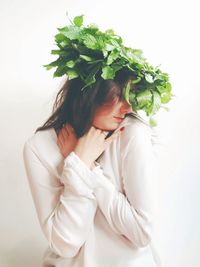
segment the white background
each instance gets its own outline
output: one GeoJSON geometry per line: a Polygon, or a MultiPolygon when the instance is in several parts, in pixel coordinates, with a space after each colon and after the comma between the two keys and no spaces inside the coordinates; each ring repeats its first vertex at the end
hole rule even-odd
{"type": "Polygon", "coordinates": [[[44,251],[47,245],[39,226],[25,174],[22,156],[22,150],[25,140],[47,119],[51,112],[52,104],[61,82],[60,78],[52,78],[53,71],[46,71],[42,65],[54,60],[56,56],[50,55],[50,50],[54,48],[53,36],[57,33],[56,28],[63,26],[69,22],[65,14],[67,10],[71,18],[77,15],[85,14],[85,24],[95,22],[102,30],[113,28],[117,34],[122,35],[125,45],[142,49],[146,57],[153,66],[161,64],[160,68],[170,74],[173,90],[176,97],[169,105],[170,111],[161,110],[157,117],[159,126],[157,128],[161,138],[160,161],[160,185],[159,195],[160,211],[158,222],[160,228],[159,239],[159,247],[162,258],[163,267],[196,267],[200,266],[199,250],[200,246],[200,216],[199,212],[200,196],[200,164],[199,160],[200,136],[200,110],[199,106],[200,96],[199,68],[200,62],[200,50],[198,11],[197,1],[160,0],[120,1],[69,1],[37,0],[33,1],[21,0],[1,0],[0,5],[0,103],[0,169],[0,263],[1,267],[38,267],[44,251]]]}

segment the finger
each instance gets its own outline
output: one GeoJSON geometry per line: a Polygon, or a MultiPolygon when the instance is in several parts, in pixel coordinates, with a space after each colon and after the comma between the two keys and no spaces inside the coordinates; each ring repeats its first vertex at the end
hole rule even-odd
{"type": "Polygon", "coordinates": [[[65,138],[67,138],[69,134],[69,130],[67,126],[66,126],[61,130],[63,130],[63,134],[65,138]]]}
{"type": "Polygon", "coordinates": [[[71,125],[70,124],[66,124],[65,129],[67,130],[68,134],[75,132],[74,131],[71,125]]]}
{"type": "Polygon", "coordinates": [[[58,137],[61,144],[63,147],[64,141],[65,143],[65,138],[63,134],[63,129],[64,128],[60,129],[58,137]]]}
{"type": "Polygon", "coordinates": [[[73,138],[77,138],[76,132],[75,131],[73,127],[69,124],[68,123],[67,130],[69,135],[72,135],[73,138]]]}
{"type": "Polygon", "coordinates": [[[60,132],[57,139],[57,144],[60,148],[61,147],[63,143],[62,142],[62,138],[60,134],[60,132]]]}
{"type": "Polygon", "coordinates": [[[70,127],[71,132],[75,134],[75,131],[73,127],[71,127],[73,126],[69,124],[69,129],[70,127]]]}
{"type": "Polygon", "coordinates": [[[63,127],[61,130],[61,135],[63,142],[63,144],[66,138],[67,133],[65,129],[63,127]]]}

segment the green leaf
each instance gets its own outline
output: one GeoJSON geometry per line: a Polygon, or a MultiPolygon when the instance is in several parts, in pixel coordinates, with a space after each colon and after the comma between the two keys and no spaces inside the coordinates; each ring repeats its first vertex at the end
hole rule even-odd
{"type": "Polygon", "coordinates": [[[113,71],[114,69],[114,73],[115,73],[119,70],[123,68],[124,67],[120,64],[119,64],[115,63],[117,64],[113,63],[112,66],[113,71]]]}
{"type": "Polygon", "coordinates": [[[142,54],[139,54],[137,50],[131,49],[132,48],[123,47],[122,52],[121,50],[121,55],[129,61],[130,63],[134,64],[138,63],[136,64],[144,64],[145,60],[144,59],[141,55],[142,54]]]}
{"type": "Polygon", "coordinates": [[[161,102],[164,103],[168,103],[171,99],[171,93],[169,92],[165,92],[161,93],[161,102]]]}
{"type": "Polygon", "coordinates": [[[150,117],[149,122],[150,126],[153,127],[157,126],[157,121],[152,117],[150,117]]]}
{"type": "Polygon", "coordinates": [[[65,42],[67,44],[71,41],[64,35],[60,33],[59,33],[55,35],[55,41],[58,43],[65,42]]]}
{"type": "Polygon", "coordinates": [[[115,47],[111,44],[110,43],[106,43],[104,47],[104,50],[108,51],[112,51],[115,47]]]}
{"type": "Polygon", "coordinates": [[[167,82],[165,87],[166,89],[166,91],[171,92],[171,84],[168,82],[167,82]]]}
{"type": "Polygon", "coordinates": [[[96,32],[99,30],[97,25],[95,23],[91,23],[90,22],[89,27],[92,31],[93,32],[95,33],[96,32]]]}
{"type": "Polygon", "coordinates": [[[132,84],[136,84],[140,82],[141,81],[141,77],[136,78],[138,79],[132,81],[132,84]]]}
{"type": "Polygon", "coordinates": [[[66,73],[69,79],[70,80],[78,77],[79,76],[77,72],[76,71],[72,69],[73,70],[67,70],[66,73]]]}
{"type": "Polygon", "coordinates": [[[142,92],[138,93],[136,97],[138,104],[139,107],[142,108],[146,105],[147,106],[151,103],[152,99],[152,93],[147,89],[142,92]]]}
{"type": "Polygon", "coordinates": [[[98,62],[103,62],[103,59],[97,59],[99,60],[94,60],[87,63],[88,65],[93,64],[100,63],[98,62]]]}
{"type": "Polygon", "coordinates": [[[161,105],[161,101],[160,96],[156,91],[153,91],[153,100],[150,107],[147,109],[147,115],[152,115],[156,114],[156,112],[160,109],[161,105]]]}
{"type": "Polygon", "coordinates": [[[114,34],[114,30],[112,29],[108,29],[104,32],[107,34],[113,36],[114,34]]]}
{"type": "Polygon", "coordinates": [[[112,50],[107,59],[107,65],[109,65],[113,63],[113,61],[114,61],[118,58],[119,54],[118,50],[114,49],[115,50],[112,50]]]}
{"type": "Polygon", "coordinates": [[[81,27],[83,23],[83,16],[85,15],[80,15],[82,16],[76,16],[73,20],[74,24],[79,27],[81,27]]]}
{"type": "Polygon", "coordinates": [[[64,61],[60,58],[58,58],[58,59],[48,64],[42,66],[44,66],[47,70],[51,70],[50,69],[60,65],[63,65],[64,61]]]}
{"type": "Polygon", "coordinates": [[[137,102],[136,101],[136,92],[135,94],[132,90],[129,94],[129,102],[133,105],[134,103],[134,106],[137,102]]]}
{"type": "Polygon", "coordinates": [[[76,62],[72,60],[71,60],[67,62],[66,65],[67,67],[72,68],[75,66],[76,62]]]}
{"type": "Polygon", "coordinates": [[[102,72],[101,77],[106,80],[107,79],[113,79],[115,74],[115,73],[112,67],[108,66],[104,66],[102,69],[102,72]]]}
{"type": "Polygon", "coordinates": [[[120,46],[123,45],[123,41],[121,37],[117,35],[115,35],[115,38],[118,43],[120,46]]]}
{"type": "Polygon", "coordinates": [[[79,35],[81,30],[80,28],[76,26],[70,25],[70,26],[59,29],[60,33],[66,37],[71,40],[74,40],[79,38],[79,35]]]}
{"type": "Polygon", "coordinates": [[[102,51],[104,58],[106,58],[108,54],[108,51],[107,50],[103,48],[102,51]]]}
{"type": "Polygon", "coordinates": [[[59,47],[62,48],[66,47],[68,44],[66,41],[63,41],[59,43],[59,47]]]}
{"type": "Polygon", "coordinates": [[[90,34],[86,34],[84,40],[85,41],[83,41],[86,46],[87,47],[91,49],[96,49],[98,48],[98,44],[95,37],[94,36],[90,34]]]}
{"type": "Polygon", "coordinates": [[[96,82],[96,80],[95,76],[97,73],[101,68],[101,63],[97,63],[92,69],[92,72],[91,70],[85,81],[86,85],[80,89],[82,90],[87,87],[96,82]]]}
{"type": "Polygon", "coordinates": [[[66,71],[66,66],[58,66],[55,72],[54,73],[53,77],[60,77],[64,75],[66,71]]]}
{"type": "Polygon", "coordinates": [[[93,58],[86,55],[80,55],[80,58],[84,59],[86,61],[92,61],[93,59],[93,58]]]}
{"type": "Polygon", "coordinates": [[[60,54],[60,50],[51,50],[51,54],[54,54],[59,55],[60,54]]]}
{"type": "Polygon", "coordinates": [[[145,74],[145,80],[150,83],[153,83],[153,77],[149,74],[147,74],[149,73],[145,74]]]}
{"type": "Polygon", "coordinates": [[[131,87],[131,82],[130,80],[125,88],[124,88],[123,92],[123,96],[125,100],[130,104],[128,105],[132,104],[129,102],[129,94],[131,87]]]}
{"type": "Polygon", "coordinates": [[[45,70],[49,70],[55,67],[56,66],[52,66],[51,64],[47,64],[45,65],[41,65],[47,69],[45,70]]]}
{"type": "Polygon", "coordinates": [[[168,81],[166,84],[162,85],[158,85],[156,86],[157,90],[161,93],[166,92],[171,92],[171,85],[168,81]]]}
{"type": "Polygon", "coordinates": [[[120,48],[121,50],[121,43],[120,45],[119,40],[115,39],[110,39],[110,41],[111,45],[115,46],[113,47],[119,50],[120,48]]]}

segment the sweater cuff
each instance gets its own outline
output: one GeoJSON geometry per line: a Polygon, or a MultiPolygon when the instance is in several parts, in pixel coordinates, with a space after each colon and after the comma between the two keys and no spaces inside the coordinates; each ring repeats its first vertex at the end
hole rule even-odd
{"type": "Polygon", "coordinates": [[[65,158],[64,162],[64,166],[62,175],[61,180],[66,186],[65,189],[69,190],[76,194],[80,196],[83,196],[91,199],[95,199],[93,192],[93,190],[87,186],[81,178],[85,175],[87,175],[89,179],[93,179],[91,177],[91,173],[92,173],[85,163],[79,159],[77,155],[73,152],[72,152],[65,158]]]}
{"type": "Polygon", "coordinates": [[[95,166],[92,171],[89,168],[75,153],[76,152],[72,151],[65,160],[67,159],[75,171],[79,176],[84,184],[87,185],[88,189],[92,190],[94,193],[97,192],[97,189],[102,188],[106,189],[106,191],[110,192],[116,189],[114,185],[109,179],[104,176],[103,171],[100,164],[97,162],[95,162],[95,166]]]}
{"type": "Polygon", "coordinates": [[[66,165],[66,163],[68,163],[73,167],[76,172],[80,177],[91,176],[91,171],[100,168],[100,164],[96,162],[94,162],[95,166],[93,169],[93,170],[90,170],[90,169],[78,156],[73,150],[65,159],[64,161],[64,165],[66,165]]]}

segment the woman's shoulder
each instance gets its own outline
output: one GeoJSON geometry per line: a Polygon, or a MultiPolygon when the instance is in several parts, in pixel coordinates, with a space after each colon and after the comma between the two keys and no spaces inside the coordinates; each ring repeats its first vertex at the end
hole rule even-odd
{"type": "Polygon", "coordinates": [[[24,162],[30,161],[30,164],[34,164],[34,160],[37,159],[37,163],[42,166],[46,168],[49,172],[51,174],[57,177],[58,177],[63,167],[63,157],[59,150],[57,143],[56,133],[53,127],[48,129],[38,131],[29,136],[26,140],[24,144],[23,151],[24,162]]]}
{"type": "Polygon", "coordinates": [[[147,134],[151,136],[152,134],[152,129],[147,121],[144,119],[139,115],[135,113],[129,113],[124,120],[120,126],[120,127],[124,126],[125,127],[125,131],[124,132],[123,137],[127,139],[132,139],[134,135],[135,136],[139,134],[147,134]]]}
{"type": "Polygon", "coordinates": [[[131,112],[126,115],[126,120],[130,122],[130,123],[137,122],[148,127],[150,127],[150,125],[148,121],[139,114],[135,112],[131,112]]]}
{"type": "Polygon", "coordinates": [[[157,129],[151,127],[148,122],[141,117],[137,114],[133,113],[130,113],[124,120],[120,126],[120,127],[124,126],[125,128],[121,136],[120,141],[121,150],[122,152],[127,149],[130,143],[135,144],[143,144],[141,145],[147,144],[151,144],[156,153],[158,154],[160,149],[161,149],[162,141],[160,137],[160,135],[157,129]]]}
{"type": "Polygon", "coordinates": [[[52,128],[51,128],[44,130],[40,130],[36,132],[31,135],[25,140],[24,147],[28,146],[34,153],[39,154],[44,152],[45,154],[49,152],[53,152],[57,149],[56,138],[56,133],[54,129],[52,128]]]}

